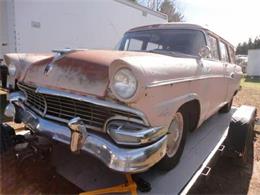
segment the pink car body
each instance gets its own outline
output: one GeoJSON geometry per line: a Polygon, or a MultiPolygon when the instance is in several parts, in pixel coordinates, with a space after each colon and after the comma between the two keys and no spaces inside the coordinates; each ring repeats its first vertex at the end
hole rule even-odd
{"type": "MultiPolygon", "coordinates": [[[[48,112],[45,107],[49,100],[46,94],[75,99],[82,102],[84,98],[94,99],[94,105],[110,107],[106,104],[113,104],[112,108],[120,108],[119,110],[129,111],[131,114],[126,116],[120,116],[120,112],[106,119],[102,127],[91,129],[91,126],[86,125],[86,129],[103,132],[112,136],[114,142],[107,138],[101,145],[110,147],[110,151],[121,151],[116,153],[116,157],[107,159],[100,148],[90,151],[88,143],[92,143],[89,137],[84,138],[81,146],[77,145],[76,150],[81,149],[93,154],[101,160],[112,169],[124,172],[138,172],[146,170],[161,160],[167,152],[167,132],[176,113],[183,105],[191,102],[189,109],[196,110],[193,127],[198,127],[207,119],[231,101],[238,90],[242,73],[240,67],[234,64],[234,48],[226,41],[209,30],[197,25],[185,24],[165,24],[141,27],[130,30],[129,32],[150,31],[161,29],[180,29],[201,31],[205,37],[206,45],[210,46],[209,36],[214,36],[220,45],[220,41],[225,44],[229,60],[213,59],[209,56],[205,57],[178,54],[172,55],[165,55],[143,51],[114,51],[92,50],[74,50],[54,56],[50,54],[5,54],[5,60],[8,65],[13,64],[16,68],[16,73],[10,79],[17,83],[20,90],[25,93],[25,99],[30,98],[27,90],[34,89],[36,94],[43,94],[42,97],[47,99],[43,104],[43,111],[38,113],[30,107],[32,103],[24,101],[25,109],[39,117],[38,121],[51,119],[45,116],[48,112]],[[123,98],[116,94],[112,81],[115,74],[122,69],[130,70],[138,82],[134,95],[129,98],[123,98]],[[114,131],[119,133],[113,137],[113,134],[107,132],[110,120],[129,121],[144,126],[139,136],[137,131],[129,133],[129,129],[123,132],[114,131]],[[127,148],[121,149],[128,144],[135,145],[136,149],[127,148]],[[121,142],[124,138],[128,139],[125,144],[121,142]],[[115,140],[119,134],[123,136],[118,138],[118,142],[115,140]],[[146,148],[150,146],[149,150],[143,150],[139,148],[146,148]],[[132,138],[140,141],[135,141],[131,142],[132,138]],[[137,115],[132,117],[131,113],[137,115]],[[126,156],[122,155],[123,151],[126,156]]],[[[54,140],[63,142],[67,144],[71,144],[73,128],[64,123],[67,128],[61,136],[57,131],[63,128],[55,124],[55,118],[50,123],[52,130],[45,127],[41,129],[33,127],[35,131],[41,131],[51,135],[54,140]]],[[[10,99],[11,104],[19,105],[10,99]]],[[[217,51],[221,52],[220,46],[217,51]]]]}

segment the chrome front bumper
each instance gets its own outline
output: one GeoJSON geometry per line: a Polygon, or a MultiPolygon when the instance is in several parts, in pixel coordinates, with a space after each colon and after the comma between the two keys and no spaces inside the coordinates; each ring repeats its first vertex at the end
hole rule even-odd
{"type": "MultiPolygon", "coordinates": [[[[89,153],[93,155],[102,161],[105,165],[113,170],[121,172],[130,173],[142,172],[148,169],[162,159],[166,152],[167,139],[167,135],[162,136],[161,138],[154,142],[148,145],[131,148],[121,147],[106,139],[93,133],[88,132],[88,134],[82,147],[81,150],[82,151],[89,153]]],[[[66,144],[70,144],[71,140],[71,130],[68,126],[48,120],[40,117],[26,107],[21,104],[21,102],[18,106],[16,103],[10,103],[9,105],[9,113],[14,113],[19,116],[22,122],[26,124],[29,128],[38,133],[46,135],[52,139],[56,141],[61,142],[66,144]],[[16,108],[16,110],[12,112],[10,110],[16,108]],[[17,105],[14,107],[13,104],[17,105]]],[[[8,111],[8,105],[7,108],[8,111]]]]}

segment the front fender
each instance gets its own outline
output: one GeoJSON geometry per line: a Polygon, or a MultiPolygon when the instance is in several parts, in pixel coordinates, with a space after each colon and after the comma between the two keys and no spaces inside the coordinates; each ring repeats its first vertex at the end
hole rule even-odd
{"type": "Polygon", "coordinates": [[[178,97],[176,97],[170,100],[159,103],[156,107],[157,113],[158,113],[158,117],[162,117],[167,118],[168,123],[167,121],[168,126],[168,128],[175,114],[181,106],[188,102],[192,101],[193,100],[198,100],[200,103],[200,99],[198,95],[199,94],[193,93],[189,93],[178,97]]]}
{"type": "Polygon", "coordinates": [[[153,87],[146,90],[146,95],[137,102],[131,105],[132,107],[137,108],[143,112],[147,118],[151,126],[158,126],[169,127],[170,124],[175,114],[180,107],[184,104],[193,100],[197,100],[198,102],[202,102],[198,94],[193,92],[189,88],[189,82],[185,82],[174,85],[169,85],[161,87],[153,87]]]}

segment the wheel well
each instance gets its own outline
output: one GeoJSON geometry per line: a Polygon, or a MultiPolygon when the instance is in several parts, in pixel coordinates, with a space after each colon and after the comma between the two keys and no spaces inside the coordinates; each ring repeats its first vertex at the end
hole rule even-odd
{"type": "Polygon", "coordinates": [[[238,92],[238,90],[235,91],[233,96],[235,96],[238,92]]]}
{"type": "Polygon", "coordinates": [[[188,121],[189,130],[191,131],[195,130],[199,122],[201,112],[200,105],[199,101],[195,99],[196,100],[192,100],[183,104],[183,105],[178,109],[183,111],[185,116],[184,115],[184,120],[187,121],[188,121]]]}

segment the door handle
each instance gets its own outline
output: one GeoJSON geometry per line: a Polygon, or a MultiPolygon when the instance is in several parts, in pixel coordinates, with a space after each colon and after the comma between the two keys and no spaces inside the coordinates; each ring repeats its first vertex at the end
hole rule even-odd
{"type": "Polygon", "coordinates": [[[9,44],[5,43],[2,43],[2,46],[7,46],[9,44]]]}

